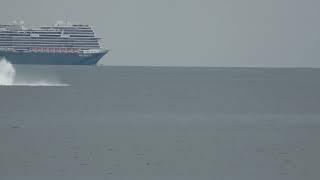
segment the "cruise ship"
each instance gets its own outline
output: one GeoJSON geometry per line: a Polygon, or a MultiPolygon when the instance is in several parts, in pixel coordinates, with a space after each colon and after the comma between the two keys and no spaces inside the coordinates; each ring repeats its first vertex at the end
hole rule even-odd
{"type": "Polygon", "coordinates": [[[97,38],[93,30],[89,25],[77,24],[73,24],[66,22],[58,21],[55,25],[49,26],[43,26],[39,28],[29,28],[25,27],[23,22],[10,24],[11,25],[0,25],[0,58],[4,58],[13,64],[29,64],[52,65],[95,65],[109,51],[100,46],[100,38],[97,38]]]}

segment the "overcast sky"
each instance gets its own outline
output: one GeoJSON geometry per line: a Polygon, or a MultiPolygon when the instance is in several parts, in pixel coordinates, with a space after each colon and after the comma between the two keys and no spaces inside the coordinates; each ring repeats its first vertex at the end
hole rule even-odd
{"type": "Polygon", "coordinates": [[[103,38],[103,46],[112,50],[101,62],[106,65],[133,65],[196,66],[273,66],[278,67],[289,66],[320,67],[320,10],[320,0],[314,0],[1,0],[0,13],[0,23],[4,24],[17,20],[23,20],[27,24],[39,26],[53,24],[58,20],[68,19],[75,23],[91,24],[95,29],[96,34],[103,38]]]}

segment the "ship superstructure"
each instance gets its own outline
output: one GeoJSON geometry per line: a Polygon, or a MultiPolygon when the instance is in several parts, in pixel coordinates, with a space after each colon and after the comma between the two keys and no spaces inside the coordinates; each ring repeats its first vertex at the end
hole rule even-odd
{"type": "Polygon", "coordinates": [[[43,64],[66,65],[90,65],[95,64],[109,51],[100,46],[100,38],[95,37],[95,34],[92,28],[88,25],[65,23],[61,21],[52,26],[45,26],[38,28],[28,28],[24,27],[23,23],[7,25],[0,25],[0,57],[4,57],[9,61],[15,64],[43,64]]]}

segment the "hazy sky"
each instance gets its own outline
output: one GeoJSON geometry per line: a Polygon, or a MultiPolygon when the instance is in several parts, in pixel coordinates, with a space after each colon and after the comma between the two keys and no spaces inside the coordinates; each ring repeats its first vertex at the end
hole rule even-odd
{"type": "Polygon", "coordinates": [[[320,67],[320,21],[319,0],[0,0],[0,23],[9,23],[15,20],[23,20],[26,24],[39,25],[49,25],[66,18],[73,22],[91,24],[95,29],[96,34],[103,38],[103,46],[111,49],[111,53],[103,58],[102,63],[106,65],[159,65],[190,66],[299,66],[320,67]]]}

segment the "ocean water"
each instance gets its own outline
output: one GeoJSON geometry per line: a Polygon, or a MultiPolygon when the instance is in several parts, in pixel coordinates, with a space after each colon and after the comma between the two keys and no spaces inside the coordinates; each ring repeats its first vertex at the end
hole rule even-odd
{"type": "Polygon", "coordinates": [[[167,179],[178,180],[182,179],[255,180],[284,180],[319,179],[320,147],[320,69],[241,68],[189,68],[167,67],[115,67],[51,66],[15,66],[15,82],[47,82],[42,84],[32,83],[21,83],[20,85],[0,86],[0,180],[15,179],[131,179],[167,179]]]}

